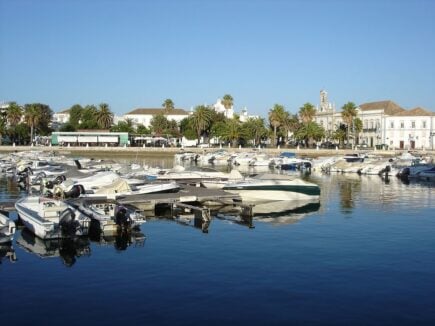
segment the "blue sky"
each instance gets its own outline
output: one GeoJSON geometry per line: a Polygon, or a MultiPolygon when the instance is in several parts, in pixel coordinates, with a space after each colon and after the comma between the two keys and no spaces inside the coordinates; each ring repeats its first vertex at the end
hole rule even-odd
{"type": "Polygon", "coordinates": [[[36,102],[46,103],[56,112],[78,103],[83,105],[107,102],[115,113],[122,114],[138,107],[160,107],[166,98],[171,98],[177,107],[188,109],[200,104],[211,104],[228,92],[233,96],[236,112],[246,106],[250,113],[266,117],[269,109],[277,102],[294,114],[304,102],[319,103],[319,90],[326,89],[338,108],[349,100],[358,104],[390,98],[405,108],[421,106],[435,112],[435,1],[429,0],[348,0],[264,1],[256,0],[215,1],[197,0],[150,1],[128,0],[38,0],[0,0],[0,101],[15,101],[21,104],[36,102]]]}

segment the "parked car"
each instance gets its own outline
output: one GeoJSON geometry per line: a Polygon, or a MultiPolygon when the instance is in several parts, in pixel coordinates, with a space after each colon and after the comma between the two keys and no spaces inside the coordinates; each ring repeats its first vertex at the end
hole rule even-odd
{"type": "Polygon", "coordinates": [[[206,143],[200,143],[202,144],[198,144],[197,147],[200,148],[209,148],[210,146],[210,144],[206,143]]]}
{"type": "Polygon", "coordinates": [[[321,143],[320,148],[333,149],[334,149],[339,145],[332,142],[328,141],[321,143]]]}

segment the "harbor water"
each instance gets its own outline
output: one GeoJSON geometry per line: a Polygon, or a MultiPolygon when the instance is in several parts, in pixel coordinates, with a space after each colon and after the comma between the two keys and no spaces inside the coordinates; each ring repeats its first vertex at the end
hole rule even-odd
{"type": "MultiPolygon", "coordinates": [[[[22,229],[18,230],[12,245],[0,247],[0,320],[2,325],[268,325],[276,324],[341,325],[435,325],[435,192],[432,183],[405,183],[393,177],[386,181],[377,176],[339,175],[323,175],[316,172],[304,178],[321,186],[321,205],[311,205],[286,211],[281,214],[256,216],[249,222],[242,220],[234,212],[214,211],[206,233],[203,226],[181,219],[150,217],[137,234],[120,235],[116,237],[95,237],[67,240],[42,241],[22,229]]],[[[27,194],[5,175],[0,180],[0,196],[3,201],[11,201],[27,194]]],[[[152,163],[168,168],[173,162],[168,157],[152,163]]]]}

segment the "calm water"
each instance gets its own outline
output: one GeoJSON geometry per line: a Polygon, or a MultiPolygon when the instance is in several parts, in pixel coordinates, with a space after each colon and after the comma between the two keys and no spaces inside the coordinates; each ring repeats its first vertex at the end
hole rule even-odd
{"type": "MultiPolygon", "coordinates": [[[[324,175],[314,174],[308,178],[322,187],[321,205],[286,213],[280,216],[255,218],[251,227],[230,214],[221,212],[212,220],[206,233],[191,223],[166,219],[152,218],[142,226],[142,234],[126,237],[43,242],[19,230],[12,246],[17,260],[12,263],[6,256],[1,259],[0,321],[2,325],[129,325],[256,324],[260,325],[283,324],[400,325],[435,324],[435,193],[431,184],[404,184],[394,178],[387,184],[378,177],[324,175]]],[[[10,181],[2,177],[0,184],[3,200],[23,195],[10,181]]],[[[167,166],[173,163],[162,159],[158,165],[167,166]]]]}

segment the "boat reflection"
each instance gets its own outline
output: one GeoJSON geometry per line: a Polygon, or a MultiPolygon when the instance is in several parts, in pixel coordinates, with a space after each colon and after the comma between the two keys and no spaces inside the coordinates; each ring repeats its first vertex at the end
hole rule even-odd
{"type": "Polygon", "coordinates": [[[275,225],[292,224],[297,222],[304,218],[312,213],[319,211],[320,207],[320,202],[312,202],[306,203],[298,207],[295,207],[291,209],[283,211],[279,213],[261,214],[254,214],[254,220],[263,222],[267,222],[275,225]]]}
{"type": "Polygon", "coordinates": [[[13,262],[17,261],[17,259],[15,251],[11,243],[1,243],[0,246],[0,264],[2,264],[3,260],[11,262],[13,262]]]}
{"type": "Polygon", "coordinates": [[[98,245],[105,246],[113,246],[118,251],[125,251],[128,247],[132,246],[137,247],[143,247],[145,243],[146,238],[144,234],[138,230],[135,229],[131,230],[120,230],[117,232],[100,232],[100,230],[90,228],[89,239],[98,245]],[[95,232],[91,231],[95,230],[95,232]]]}
{"type": "Polygon", "coordinates": [[[41,258],[60,257],[65,266],[70,267],[74,265],[77,258],[84,256],[90,256],[91,252],[89,239],[85,237],[62,238],[58,239],[48,239],[44,240],[36,236],[31,232],[25,228],[21,230],[21,231],[16,241],[18,245],[26,251],[34,254],[41,258]]]}

